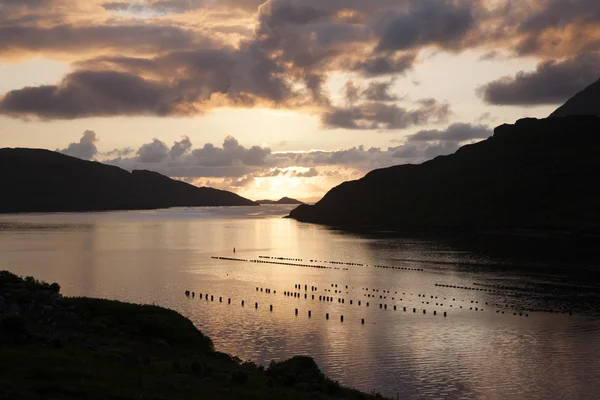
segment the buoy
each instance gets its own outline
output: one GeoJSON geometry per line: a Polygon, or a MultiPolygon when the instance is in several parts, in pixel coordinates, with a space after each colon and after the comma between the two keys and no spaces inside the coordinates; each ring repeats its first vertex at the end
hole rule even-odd
{"type": "Polygon", "coordinates": [[[434,309],[433,314],[433,315],[437,315],[436,311],[434,309]]]}
{"type": "Polygon", "coordinates": [[[308,314],[309,319],[311,316],[311,312],[309,309],[308,314]]]}
{"type": "Polygon", "coordinates": [[[447,312],[444,312],[444,317],[448,316],[447,315],[447,312]]]}
{"type": "Polygon", "coordinates": [[[195,292],[192,292],[192,297],[195,297],[195,292]]]}
{"type": "Polygon", "coordinates": [[[214,297],[212,294],[211,296],[211,301],[215,300],[214,299],[214,297]]]}
{"type": "Polygon", "coordinates": [[[344,320],[344,316],[342,314],[341,316],[341,322],[345,321],[344,320]]]}
{"type": "Polygon", "coordinates": [[[298,315],[298,310],[296,307],[295,311],[295,315],[298,315]]]}
{"type": "Polygon", "coordinates": [[[416,308],[413,308],[413,313],[416,313],[416,308]]]}
{"type": "Polygon", "coordinates": [[[426,310],[424,308],[423,313],[424,314],[426,314],[426,310]]]}
{"type": "Polygon", "coordinates": [[[329,317],[329,313],[326,313],[326,318],[328,321],[329,317]]]}
{"type": "Polygon", "coordinates": [[[394,310],[396,310],[396,305],[394,305],[394,310]]]}
{"type": "Polygon", "coordinates": [[[361,320],[361,324],[363,324],[363,326],[365,322],[364,318],[362,319],[361,320]]]}
{"type": "Polygon", "coordinates": [[[231,300],[232,299],[228,298],[228,304],[231,304],[231,300]]]}
{"type": "Polygon", "coordinates": [[[222,297],[219,297],[219,302],[222,302],[222,297]]]}
{"type": "Polygon", "coordinates": [[[257,310],[258,306],[258,302],[255,303],[255,307],[257,310]]]}
{"type": "Polygon", "coordinates": [[[361,305],[361,301],[358,301],[358,305],[360,306],[361,305]]]}
{"type": "Polygon", "coordinates": [[[242,300],[241,303],[242,306],[244,306],[244,300],[242,300]]]}
{"type": "Polygon", "coordinates": [[[270,310],[272,313],[273,309],[273,305],[270,305],[270,310]]]}

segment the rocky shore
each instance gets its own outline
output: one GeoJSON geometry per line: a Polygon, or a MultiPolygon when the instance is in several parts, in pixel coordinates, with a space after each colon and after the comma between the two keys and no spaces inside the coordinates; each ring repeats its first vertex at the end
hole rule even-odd
{"type": "Polygon", "coordinates": [[[325,377],[311,357],[300,356],[264,367],[215,350],[211,340],[194,327],[193,323],[174,311],[151,305],[139,305],[99,299],[62,297],[59,285],[40,282],[31,277],[21,278],[7,271],[0,271],[0,376],[0,399],[243,399],[361,399],[380,398],[379,394],[368,394],[343,387],[337,382],[325,377]]]}

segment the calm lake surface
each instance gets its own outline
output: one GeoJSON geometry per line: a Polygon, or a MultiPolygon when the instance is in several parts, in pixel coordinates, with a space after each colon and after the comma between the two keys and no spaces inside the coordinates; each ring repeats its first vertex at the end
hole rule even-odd
{"type": "Polygon", "coordinates": [[[131,212],[0,215],[0,268],[61,284],[64,295],[88,296],[162,305],[180,311],[213,339],[218,350],[263,364],[301,354],[313,356],[325,373],[343,384],[404,399],[597,399],[600,392],[600,274],[597,246],[568,241],[528,238],[506,240],[495,236],[463,238],[397,238],[389,234],[365,235],[341,232],[284,218],[291,207],[265,206],[260,207],[179,209],[131,212]],[[263,257],[286,257],[303,261],[281,261],[263,257]],[[195,291],[195,298],[186,298],[184,290],[195,291]],[[222,260],[210,257],[236,258],[249,261],[222,260]],[[319,296],[332,297],[333,301],[319,300],[319,296]],[[284,292],[299,293],[299,297],[287,296],[284,292]],[[336,264],[331,261],[364,265],[336,264]]]}

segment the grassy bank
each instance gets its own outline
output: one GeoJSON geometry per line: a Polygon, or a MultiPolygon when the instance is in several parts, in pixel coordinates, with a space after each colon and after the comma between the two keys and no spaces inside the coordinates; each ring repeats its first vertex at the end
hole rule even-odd
{"type": "Polygon", "coordinates": [[[132,304],[99,299],[61,297],[59,284],[49,285],[29,277],[24,279],[5,271],[0,271],[0,399],[187,399],[367,399],[376,397],[344,387],[324,376],[312,358],[300,356],[264,367],[215,351],[211,340],[194,327],[193,323],[174,311],[155,306],[132,304]]]}

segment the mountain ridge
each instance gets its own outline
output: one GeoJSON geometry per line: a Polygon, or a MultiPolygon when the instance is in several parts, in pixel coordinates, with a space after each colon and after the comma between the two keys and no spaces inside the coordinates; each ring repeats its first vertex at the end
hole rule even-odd
{"type": "Polygon", "coordinates": [[[54,212],[152,209],[189,206],[248,206],[257,204],[234,193],[206,187],[197,187],[184,182],[175,180],[155,172],[146,170],[136,170],[129,172],[120,168],[95,161],[87,161],[45,149],[11,148],[1,148],[0,153],[0,172],[2,170],[3,194],[0,198],[0,213],[19,212],[54,212]]]}
{"type": "Polygon", "coordinates": [[[496,128],[492,137],[480,142],[464,146],[452,155],[438,157],[418,165],[405,164],[372,171],[361,179],[343,183],[331,190],[314,206],[302,205],[292,211],[289,216],[300,221],[354,228],[393,229],[447,229],[470,229],[505,228],[595,230],[600,229],[600,214],[596,210],[600,200],[600,190],[590,183],[600,179],[600,118],[593,116],[574,116],[570,117],[542,119],[522,119],[511,125],[505,124],[496,128]]]}

